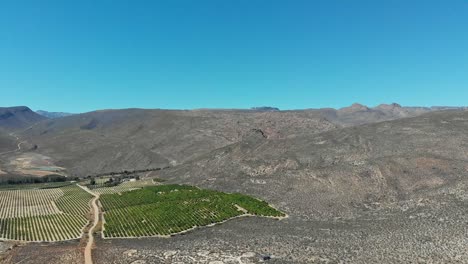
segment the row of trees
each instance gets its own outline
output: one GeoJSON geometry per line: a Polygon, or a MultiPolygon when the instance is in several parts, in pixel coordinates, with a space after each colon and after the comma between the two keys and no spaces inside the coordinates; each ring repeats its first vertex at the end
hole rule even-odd
{"type": "Polygon", "coordinates": [[[108,172],[89,175],[85,178],[98,177],[107,176],[124,175],[128,175],[140,173],[153,171],[157,171],[170,168],[170,166],[166,166],[164,167],[152,168],[144,169],[128,170],[124,170],[117,172],[108,172]]]}
{"type": "Polygon", "coordinates": [[[79,179],[76,177],[72,179],[68,178],[65,176],[57,174],[50,174],[52,175],[41,176],[37,176],[15,175],[5,175],[1,177],[0,178],[0,185],[11,184],[24,184],[39,183],[60,182],[64,182],[68,180],[74,180],[79,179]]]}

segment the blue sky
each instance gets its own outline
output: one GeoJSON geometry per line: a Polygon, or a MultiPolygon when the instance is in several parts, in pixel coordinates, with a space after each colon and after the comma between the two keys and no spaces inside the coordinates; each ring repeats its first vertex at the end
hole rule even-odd
{"type": "Polygon", "coordinates": [[[247,108],[267,105],[287,109],[330,107],[342,107],[357,101],[369,105],[396,102],[405,105],[468,105],[468,0],[437,1],[433,0],[346,1],[250,0],[84,1],[42,1],[3,0],[0,4],[0,106],[25,105],[37,110],[80,112],[97,109],[130,107],[183,109],[202,108],[247,108]]]}

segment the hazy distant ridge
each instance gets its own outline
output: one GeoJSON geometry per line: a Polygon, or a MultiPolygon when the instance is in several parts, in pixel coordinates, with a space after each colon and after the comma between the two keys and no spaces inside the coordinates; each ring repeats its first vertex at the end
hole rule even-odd
{"type": "Polygon", "coordinates": [[[45,117],[53,119],[56,118],[64,117],[74,115],[73,113],[59,112],[51,112],[43,110],[39,110],[35,112],[45,117]]]}

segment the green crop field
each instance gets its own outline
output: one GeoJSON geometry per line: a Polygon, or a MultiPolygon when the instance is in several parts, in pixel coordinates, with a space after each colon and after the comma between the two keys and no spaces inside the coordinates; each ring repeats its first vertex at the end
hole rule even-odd
{"type": "Polygon", "coordinates": [[[79,238],[82,234],[82,230],[88,221],[87,216],[90,210],[89,202],[93,196],[76,185],[68,185],[56,188],[40,189],[27,189],[0,191],[0,239],[28,241],[59,241],[79,238]]]}
{"type": "Polygon", "coordinates": [[[228,194],[211,190],[205,190],[183,185],[159,185],[117,194],[101,194],[100,199],[104,212],[104,236],[108,238],[153,236],[157,235],[166,236],[188,230],[195,227],[199,227],[221,222],[237,216],[252,215],[274,217],[284,217],[283,213],[273,208],[263,201],[241,194],[228,194]]]}

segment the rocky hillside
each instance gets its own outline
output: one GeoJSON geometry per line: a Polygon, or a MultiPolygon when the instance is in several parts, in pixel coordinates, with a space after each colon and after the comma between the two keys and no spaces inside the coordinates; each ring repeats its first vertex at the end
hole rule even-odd
{"type": "Polygon", "coordinates": [[[373,123],[413,116],[434,110],[429,108],[405,108],[398,105],[383,105],[373,108],[356,104],[350,107],[337,110],[329,109],[286,111],[266,111],[262,108],[249,110],[215,110],[203,109],[186,111],[178,110],[155,110],[137,109],[103,110],[41,121],[18,135],[24,142],[24,149],[32,149],[36,152],[53,158],[59,166],[64,167],[73,175],[84,176],[91,174],[114,171],[142,169],[165,166],[175,166],[197,158],[214,150],[242,141],[253,133],[261,135],[266,140],[282,140],[306,137],[324,132],[364,123],[373,123]]]}
{"type": "Polygon", "coordinates": [[[219,189],[230,192],[241,191],[267,199],[288,212],[305,217],[344,217],[353,215],[356,211],[364,210],[368,207],[390,207],[401,201],[412,199],[422,199],[438,193],[445,188],[455,190],[468,182],[468,146],[464,144],[468,139],[468,111],[446,111],[427,114],[417,117],[334,130],[326,132],[281,139],[268,139],[256,133],[242,141],[217,149],[194,160],[155,175],[177,182],[189,182],[201,186],[219,189]]]}
{"type": "Polygon", "coordinates": [[[333,109],[323,109],[311,110],[319,113],[328,120],[340,126],[352,126],[373,123],[417,116],[423,114],[435,111],[452,110],[463,110],[463,107],[403,107],[400,105],[395,103],[389,104],[382,104],[372,108],[356,103],[350,106],[342,108],[337,110],[333,109]]]}
{"type": "Polygon", "coordinates": [[[15,138],[14,138],[6,133],[1,131],[0,132],[0,153],[7,152],[16,149],[16,144],[15,138]]]}
{"type": "Polygon", "coordinates": [[[37,151],[60,161],[61,165],[67,168],[72,172],[80,175],[117,170],[147,168],[179,164],[221,147],[240,141],[254,129],[262,131],[265,138],[286,138],[326,131],[337,128],[336,126],[315,113],[311,113],[240,111],[235,110],[227,111],[198,110],[188,111],[128,109],[124,110],[104,110],[45,121],[19,135],[30,143],[38,146],[37,151]]]}

